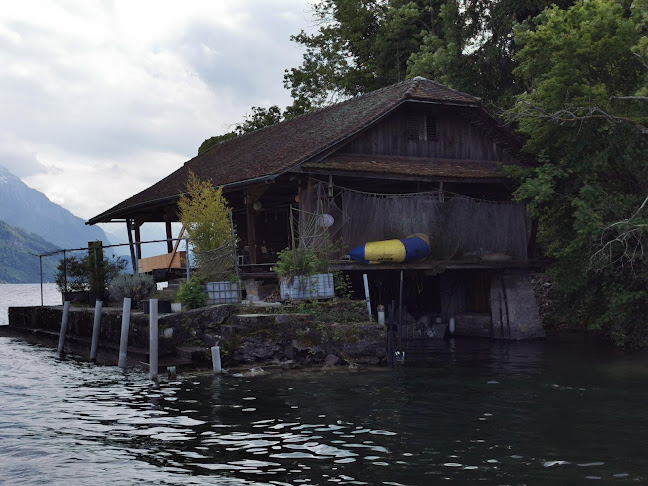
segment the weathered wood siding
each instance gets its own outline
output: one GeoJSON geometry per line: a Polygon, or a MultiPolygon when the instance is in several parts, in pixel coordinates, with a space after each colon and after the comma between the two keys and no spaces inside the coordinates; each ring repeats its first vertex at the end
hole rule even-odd
{"type": "Polygon", "coordinates": [[[342,151],[348,153],[407,156],[452,159],[495,161],[505,163],[513,162],[512,157],[493,141],[481,129],[466,118],[456,109],[434,105],[410,106],[406,105],[384,120],[352,140],[342,151]]]}

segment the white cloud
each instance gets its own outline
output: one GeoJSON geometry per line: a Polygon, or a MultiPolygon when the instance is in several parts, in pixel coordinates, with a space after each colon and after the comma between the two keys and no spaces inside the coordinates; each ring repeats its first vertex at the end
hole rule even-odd
{"type": "Polygon", "coordinates": [[[289,105],[289,95],[283,88],[283,70],[301,64],[301,52],[288,38],[306,26],[306,0],[142,1],[102,1],[96,0],[44,1],[8,2],[0,11],[0,102],[4,114],[0,119],[0,163],[53,200],[83,218],[90,218],[163,178],[193,156],[204,139],[227,131],[229,126],[240,121],[252,106],[289,105]]]}

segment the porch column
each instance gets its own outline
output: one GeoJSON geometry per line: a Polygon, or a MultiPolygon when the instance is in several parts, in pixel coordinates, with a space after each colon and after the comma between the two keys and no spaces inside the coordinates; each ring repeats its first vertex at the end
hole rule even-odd
{"type": "Polygon", "coordinates": [[[135,254],[135,250],[133,241],[132,228],[134,224],[133,220],[127,218],[126,223],[128,236],[129,246],[131,257],[131,261],[133,270],[133,274],[138,274],[138,264],[137,259],[135,254]]]}
{"type": "Polygon", "coordinates": [[[255,199],[248,191],[245,197],[246,209],[247,236],[249,253],[249,264],[257,264],[256,249],[255,218],[255,214],[253,206],[255,199]]]}
{"type": "Polygon", "coordinates": [[[140,228],[140,224],[136,222],[134,222],[135,238],[135,242],[137,257],[138,260],[142,259],[141,242],[140,228]]]}
{"type": "Polygon", "coordinates": [[[172,230],[171,223],[165,216],[166,221],[165,222],[166,229],[167,247],[168,253],[173,253],[174,247],[172,239],[173,238],[172,234],[172,230]]]}

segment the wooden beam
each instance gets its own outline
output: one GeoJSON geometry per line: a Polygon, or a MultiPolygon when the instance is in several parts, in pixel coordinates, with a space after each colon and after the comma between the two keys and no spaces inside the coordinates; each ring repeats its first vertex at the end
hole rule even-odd
{"type": "Polygon", "coordinates": [[[256,251],[255,217],[253,205],[256,200],[252,195],[248,194],[245,199],[246,209],[247,238],[249,254],[248,258],[250,264],[257,264],[256,251]]]}
{"type": "Polygon", "coordinates": [[[137,258],[139,260],[142,258],[141,243],[140,225],[139,224],[135,222],[134,224],[135,236],[135,242],[137,258]]]}
{"type": "Polygon", "coordinates": [[[166,230],[167,246],[167,250],[168,254],[173,252],[172,229],[171,225],[171,221],[167,220],[165,223],[166,230]]]}
{"type": "Polygon", "coordinates": [[[130,252],[131,256],[131,261],[134,275],[138,273],[138,259],[136,258],[134,246],[133,242],[132,229],[132,220],[128,219],[126,222],[130,252]]]}

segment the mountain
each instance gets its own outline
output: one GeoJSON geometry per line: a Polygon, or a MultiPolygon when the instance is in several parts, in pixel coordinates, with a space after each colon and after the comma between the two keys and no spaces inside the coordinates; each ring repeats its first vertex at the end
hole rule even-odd
{"type": "Polygon", "coordinates": [[[7,169],[0,165],[0,219],[11,225],[24,229],[29,233],[34,233],[62,249],[79,248],[86,248],[89,241],[101,240],[107,245],[109,241],[103,230],[96,226],[86,226],[84,220],[74,215],[69,211],[51,201],[42,193],[29,187],[7,169]]]}
{"type": "MultiPolygon", "coordinates": [[[[19,228],[10,225],[0,220],[0,283],[35,283],[40,281],[40,263],[37,255],[57,250],[58,248],[37,235],[25,231],[19,228]]],[[[43,282],[53,281],[60,254],[42,258],[43,270],[43,282]]]]}

